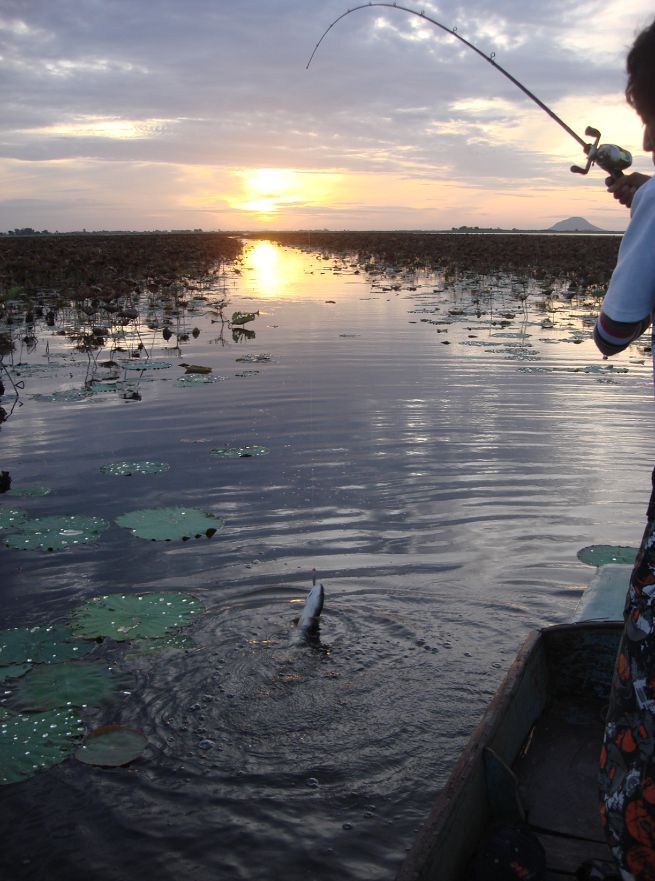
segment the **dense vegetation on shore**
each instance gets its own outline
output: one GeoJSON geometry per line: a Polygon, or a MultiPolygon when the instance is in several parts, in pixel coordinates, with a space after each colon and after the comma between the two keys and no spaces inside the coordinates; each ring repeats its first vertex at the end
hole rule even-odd
{"type": "Polygon", "coordinates": [[[159,286],[170,284],[181,277],[196,278],[204,276],[219,264],[234,260],[242,253],[242,243],[238,238],[216,233],[180,234],[145,233],[120,235],[12,236],[0,237],[0,298],[18,287],[29,294],[44,288],[63,289],[73,298],[103,295],[112,296],[125,295],[146,282],[159,286]]]}
{"type": "Polygon", "coordinates": [[[270,232],[254,234],[252,238],[265,238],[287,245],[315,248],[337,253],[354,252],[361,263],[371,262],[406,268],[469,270],[476,273],[505,272],[545,276],[569,277],[580,284],[595,285],[606,284],[616,261],[620,236],[595,236],[532,234],[479,234],[384,232],[306,232],[270,232]]]}

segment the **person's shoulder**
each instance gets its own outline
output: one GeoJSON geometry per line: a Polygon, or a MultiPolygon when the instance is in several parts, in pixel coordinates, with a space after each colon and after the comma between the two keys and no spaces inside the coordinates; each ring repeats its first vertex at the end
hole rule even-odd
{"type": "Polygon", "coordinates": [[[637,189],[632,203],[633,213],[635,209],[644,207],[646,204],[651,207],[655,206],[655,176],[651,176],[644,184],[637,189]]]}

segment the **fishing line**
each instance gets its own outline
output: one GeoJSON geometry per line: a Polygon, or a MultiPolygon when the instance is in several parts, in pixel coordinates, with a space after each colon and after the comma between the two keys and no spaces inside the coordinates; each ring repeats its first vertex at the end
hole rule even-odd
{"type": "Polygon", "coordinates": [[[584,134],[595,139],[593,143],[588,143],[565,122],[547,105],[502,66],[495,61],[495,53],[486,54],[458,32],[456,27],[451,28],[420,11],[397,3],[381,2],[369,2],[354,7],[341,14],[327,27],[316,44],[306,65],[308,69],[319,47],[327,35],[337,23],[350,14],[362,9],[379,7],[397,9],[420,18],[454,37],[477,54],[511,82],[553,119],[559,125],[581,146],[587,157],[586,167],[572,166],[571,171],[585,175],[594,162],[615,178],[620,177],[623,170],[632,164],[632,157],[629,152],[613,144],[599,146],[600,132],[595,128],[587,127],[584,134]]]}

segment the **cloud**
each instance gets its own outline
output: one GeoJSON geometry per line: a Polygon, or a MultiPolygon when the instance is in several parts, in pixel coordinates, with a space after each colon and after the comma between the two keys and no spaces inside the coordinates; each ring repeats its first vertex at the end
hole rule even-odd
{"type": "MultiPolygon", "coordinates": [[[[237,4],[220,0],[152,0],[148,4],[94,0],[5,0],[0,18],[0,157],[7,177],[21,162],[39,169],[15,178],[26,211],[42,204],[29,187],[33,177],[50,193],[48,218],[56,209],[60,163],[76,162],[79,188],[93,195],[98,208],[96,224],[105,227],[103,210],[122,201],[132,229],[152,218],[144,185],[136,188],[144,202],[140,208],[134,197],[135,169],[162,189],[151,196],[171,218],[185,201],[166,170],[195,165],[227,178],[241,168],[274,168],[369,177],[371,172],[413,182],[467,180],[486,192],[508,183],[528,189],[542,179],[568,193],[568,165],[583,158],[577,144],[509,81],[452,36],[396,8],[363,9],[346,16],[328,33],[308,71],[305,62],[325,28],[348,8],[339,0],[308,4],[299,0],[242,0],[237,4]],[[99,188],[102,180],[114,187],[104,200],[99,188]]],[[[590,124],[601,127],[605,140],[638,144],[638,122],[631,126],[623,99],[625,47],[651,13],[645,0],[627,0],[619,17],[609,0],[590,0],[583,4],[474,0],[464,8],[447,0],[441,4],[427,3],[424,10],[468,38],[543,99],[578,132],[590,124]]],[[[11,226],[15,202],[5,203],[0,220],[11,226]]],[[[362,195],[361,217],[369,210],[372,223],[381,216],[362,195]]],[[[74,210],[62,201],[62,216],[74,210]]]]}

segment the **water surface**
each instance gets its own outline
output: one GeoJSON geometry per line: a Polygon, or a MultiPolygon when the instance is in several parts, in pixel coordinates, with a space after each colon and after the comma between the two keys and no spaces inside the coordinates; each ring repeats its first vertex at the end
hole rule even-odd
{"type": "Polygon", "coordinates": [[[349,260],[261,243],[247,248],[243,264],[202,290],[194,290],[168,341],[144,319],[126,327],[121,365],[141,340],[140,357],[172,364],[160,370],[119,370],[140,400],[106,390],[79,401],[43,401],[33,395],[72,388],[103,374],[96,365],[111,353],[81,354],[56,328],[37,327],[37,343],[13,353],[20,400],[0,432],[1,468],[10,472],[14,486],[40,484],[52,489],[47,497],[0,498],[35,515],[94,513],[110,521],[129,510],[167,505],[189,505],[221,516],[226,525],[210,539],[166,543],[144,541],[114,525],[94,544],[54,553],[2,549],[2,627],[54,622],[87,597],[120,591],[186,590],[202,598],[208,612],[192,627],[192,649],[118,661],[138,674],[133,693],[89,714],[95,722],[122,722],[142,728],[150,741],[146,754],[129,767],[105,772],[70,761],[0,791],[3,876],[13,880],[54,878],[135,881],[191,879],[391,879],[462,747],[529,629],[568,620],[594,570],[577,562],[576,551],[592,543],[636,545],[641,531],[653,455],[650,368],[642,342],[607,366],[589,338],[598,300],[503,279],[371,273],[349,260]],[[315,569],[327,592],[319,644],[294,647],[289,636],[315,569]],[[117,479],[99,471],[107,462],[148,460],[166,461],[170,471],[117,479]],[[209,366],[220,383],[181,387],[182,363],[209,366]],[[224,318],[239,310],[259,313],[236,340],[216,305],[227,295],[224,318]],[[213,458],[211,448],[262,444],[268,455],[236,459],[213,458]]]}

